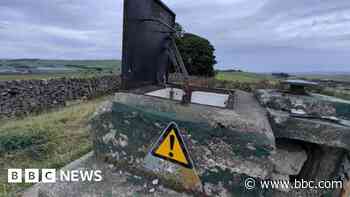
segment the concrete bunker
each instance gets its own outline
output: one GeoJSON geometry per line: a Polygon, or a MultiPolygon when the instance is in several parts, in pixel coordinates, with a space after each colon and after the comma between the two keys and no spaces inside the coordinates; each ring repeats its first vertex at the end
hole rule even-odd
{"type": "MultiPolygon", "coordinates": [[[[277,180],[310,179],[314,180],[340,178],[346,185],[350,174],[349,153],[350,148],[349,139],[350,135],[349,112],[342,110],[349,107],[349,103],[306,93],[304,81],[291,81],[292,91],[274,90],[258,90],[254,94],[238,90],[212,89],[190,86],[185,66],[173,40],[177,33],[174,29],[175,15],[161,0],[124,0],[124,21],[122,83],[124,90],[100,108],[91,121],[91,133],[94,145],[94,152],[98,162],[104,163],[109,169],[105,183],[97,191],[105,189],[112,194],[118,195],[120,191],[129,192],[143,196],[235,196],[254,197],[258,196],[273,197],[293,196],[297,192],[301,196],[310,196],[310,191],[293,191],[284,188],[265,190],[259,187],[248,191],[244,186],[246,178],[254,178],[257,182],[261,180],[277,180]],[[153,145],[170,122],[176,122],[194,165],[196,173],[192,173],[194,169],[187,169],[169,162],[151,157],[150,152],[153,145]],[[181,84],[172,84],[168,82],[169,68],[173,64],[184,79],[181,84]],[[113,177],[122,178],[126,181],[116,187],[113,177]]],[[[345,191],[333,190],[312,191],[312,196],[332,195],[346,197],[349,191],[345,187],[345,191]]],[[[52,188],[42,187],[42,196],[50,196],[52,188]]],[[[55,186],[57,193],[63,194],[68,186],[55,186]]],[[[83,194],[89,193],[81,190],[83,194]]]]}
{"type": "MultiPolygon", "coordinates": [[[[142,1],[130,0],[125,5],[123,63],[123,86],[128,90],[115,95],[114,100],[105,105],[92,122],[95,149],[97,156],[118,169],[126,170],[144,177],[159,179],[165,186],[175,190],[201,196],[288,196],[291,189],[259,190],[247,191],[242,184],[247,177],[252,177],[258,180],[281,180],[288,181],[296,179],[320,180],[325,179],[342,179],[349,173],[344,166],[348,157],[348,140],[345,140],[349,134],[348,115],[334,108],[349,107],[345,102],[330,103],[321,96],[309,95],[306,88],[317,84],[300,81],[289,81],[285,83],[291,87],[288,91],[278,90],[259,90],[254,94],[236,90],[211,89],[189,86],[187,72],[173,39],[176,34],[173,29],[175,14],[159,1],[142,1]],[[195,178],[182,168],[165,164],[162,160],[149,160],[149,150],[167,124],[172,121],[178,124],[187,145],[197,171],[200,183],[193,181],[195,178]],[[181,84],[172,84],[168,82],[168,72],[171,65],[175,66],[177,71],[182,74],[183,80],[181,84]],[[141,27],[143,33],[139,35],[141,43],[125,39],[132,37],[132,32],[128,30],[128,22],[133,23],[135,30],[141,27]],[[160,38],[152,42],[153,50],[147,52],[137,46],[150,42],[146,37],[150,35],[160,38]],[[136,22],[135,18],[130,18],[131,9],[139,9],[146,6],[150,12],[136,12],[147,15],[139,15],[136,22]],[[150,55],[139,54],[156,53],[157,61],[150,55]],[[158,4],[158,9],[153,9],[157,6],[148,6],[158,4]],[[167,20],[162,19],[167,16],[167,20]]],[[[340,195],[341,190],[321,190],[313,191],[313,196],[332,195],[340,195]]],[[[311,191],[299,191],[301,196],[308,196],[311,191]]]]}
{"type": "Polygon", "coordinates": [[[180,54],[174,41],[176,34],[174,27],[175,15],[171,10],[158,0],[141,1],[137,0],[129,0],[125,2],[124,26],[122,83],[125,90],[116,94],[113,100],[105,105],[97,114],[91,124],[96,154],[99,158],[116,167],[139,175],[143,177],[156,177],[167,187],[180,191],[184,191],[197,195],[214,195],[223,191],[229,193],[245,193],[244,188],[239,187],[241,180],[248,176],[265,179],[270,177],[272,163],[268,158],[275,150],[275,143],[272,131],[267,118],[265,109],[259,105],[253,94],[237,90],[213,89],[190,86],[188,81],[189,77],[180,54]],[[150,150],[159,137],[162,131],[170,122],[175,122],[178,126],[193,161],[196,172],[192,173],[189,169],[158,159],[150,159],[150,150]],[[182,83],[174,84],[168,82],[169,67],[173,65],[183,78],[182,83]],[[136,31],[140,29],[137,41],[130,39],[136,31]],[[152,48],[139,46],[149,43],[152,48]],[[148,40],[149,36],[154,37],[154,41],[148,40]],[[227,177],[223,181],[219,180],[223,176],[227,177]]]}

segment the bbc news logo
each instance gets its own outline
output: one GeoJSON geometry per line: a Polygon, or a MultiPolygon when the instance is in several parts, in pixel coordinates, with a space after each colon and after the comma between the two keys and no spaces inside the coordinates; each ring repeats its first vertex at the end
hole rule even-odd
{"type": "Polygon", "coordinates": [[[56,169],[40,169],[42,170],[36,169],[8,169],[8,183],[36,183],[40,182],[45,183],[55,183],[56,181],[65,182],[98,182],[102,181],[102,171],[100,170],[62,170],[57,171],[56,169]]]}

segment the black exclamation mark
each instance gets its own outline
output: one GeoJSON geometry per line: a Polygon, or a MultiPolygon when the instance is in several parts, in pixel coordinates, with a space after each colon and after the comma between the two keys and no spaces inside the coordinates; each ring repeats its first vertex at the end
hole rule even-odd
{"type": "MultiPolygon", "coordinates": [[[[170,135],[170,150],[173,151],[175,140],[175,136],[174,135],[170,135]]],[[[172,157],[174,156],[172,152],[169,152],[169,156],[172,157]]]]}

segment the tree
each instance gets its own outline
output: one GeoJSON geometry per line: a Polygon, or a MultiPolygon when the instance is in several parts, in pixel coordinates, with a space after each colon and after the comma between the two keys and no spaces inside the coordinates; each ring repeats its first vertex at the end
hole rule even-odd
{"type": "Polygon", "coordinates": [[[184,37],[182,36],[186,33],[185,32],[182,26],[182,25],[176,22],[175,25],[175,27],[174,27],[177,33],[178,38],[179,37],[184,37]]]}
{"type": "Polygon", "coordinates": [[[176,43],[182,56],[185,65],[190,75],[195,75],[211,77],[215,75],[214,66],[217,62],[216,62],[214,53],[215,49],[211,43],[206,39],[194,34],[186,33],[185,34],[180,24],[175,27],[183,32],[181,36],[176,39],[176,43]]]}

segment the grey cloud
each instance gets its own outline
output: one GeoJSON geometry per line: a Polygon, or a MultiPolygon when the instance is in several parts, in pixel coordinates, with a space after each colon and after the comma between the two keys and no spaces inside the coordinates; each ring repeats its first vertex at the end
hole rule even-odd
{"type": "MultiPolygon", "coordinates": [[[[218,0],[214,1],[204,0],[191,1],[187,0],[164,0],[177,14],[178,20],[188,32],[192,32],[203,36],[209,39],[217,49],[216,53],[218,60],[217,68],[230,68],[234,65],[243,69],[255,71],[285,71],[293,69],[304,71],[330,69],[346,71],[350,71],[347,55],[350,51],[350,2],[346,0],[323,1],[317,0],[300,1],[290,0],[218,0]]],[[[121,58],[122,20],[122,0],[105,0],[101,1],[89,0],[0,0],[0,57],[9,58],[35,57],[44,58],[68,58],[72,59],[121,58]]]]}
{"type": "Polygon", "coordinates": [[[350,49],[350,13],[350,2],[345,0],[329,1],[312,0],[304,1],[257,0],[243,1],[227,1],[227,4],[217,4],[213,2],[206,4],[193,4],[187,5],[182,1],[168,1],[178,14],[178,18],[188,31],[203,35],[213,42],[217,50],[217,56],[219,60],[217,67],[222,68],[229,68],[233,66],[255,71],[271,71],[286,70],[311,71],[329,69],[345,71],[350,71],[348,56],[350,49]]]}
{"type": "Polygon", "coordinates": [[[24,0],[2,0],[0,3],[0,26],[4,26],[0,31],[0,57],[7,58],[33,57],[46,58],[92,59],[97,58],[110,58],[119,59],[121,55],[121,39],[122,17],[122,1],[106,0],[102,2],[89,0],[85,1],[81,0],[53,0],[49,1],[45,0],[38,0],[34,1],[24,0]],[[2,25],[2,21],[6,21],[6,25],[2,25]]]}

